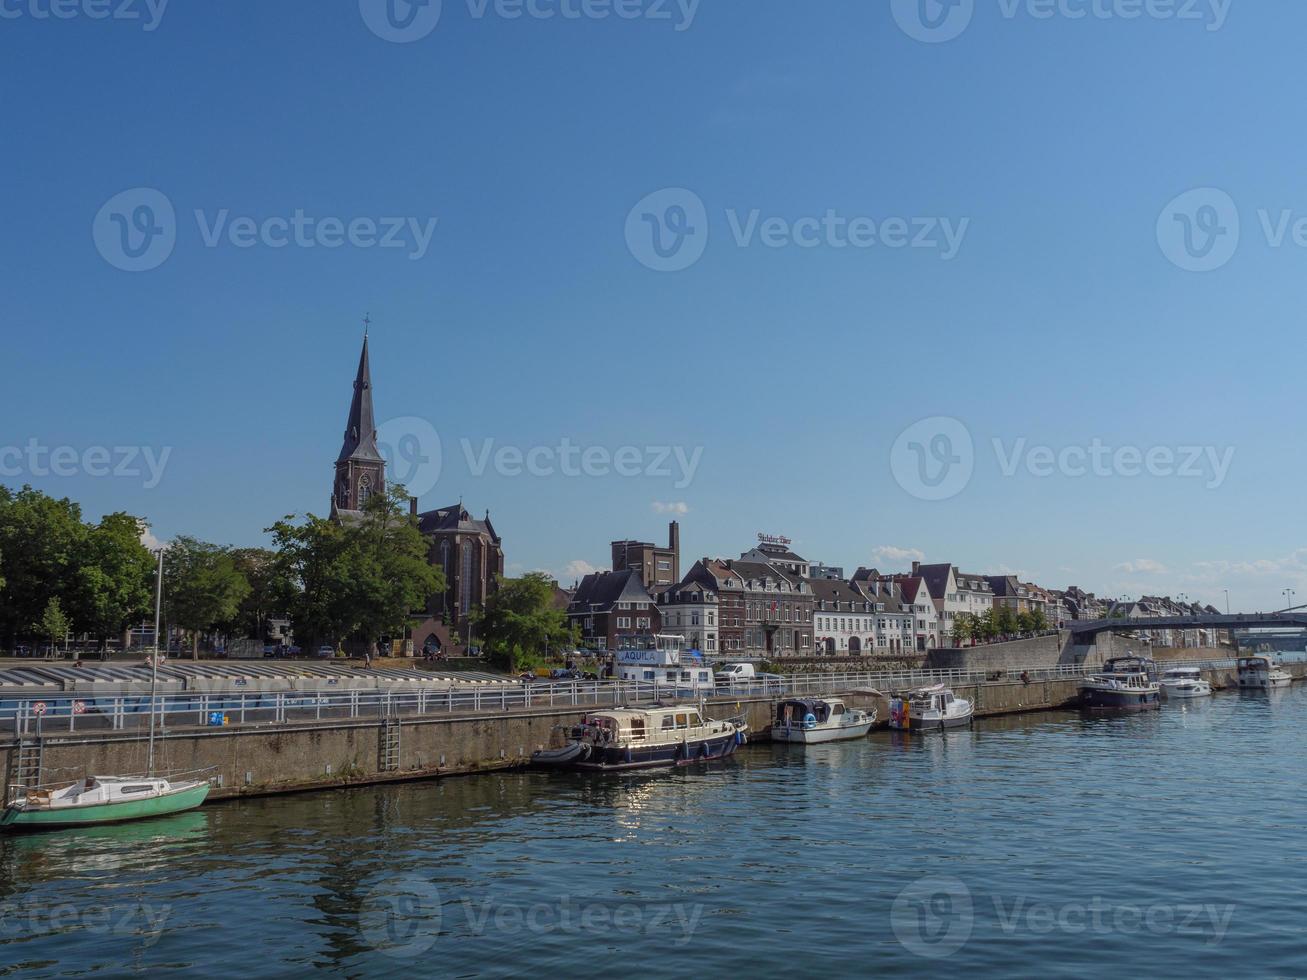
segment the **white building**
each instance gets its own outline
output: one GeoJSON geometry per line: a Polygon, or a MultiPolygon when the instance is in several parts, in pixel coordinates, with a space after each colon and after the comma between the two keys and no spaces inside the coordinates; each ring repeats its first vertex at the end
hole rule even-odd
{"type": "Polygon", "coordinates": [[[662,621],[662,630],[664,634],[681,636],[686,651],[698,650],[709,658],[719,653],[719,598],[716,592],[706,588],[698,581],[687,581],[659,593],[656,598],[662,621]]]}

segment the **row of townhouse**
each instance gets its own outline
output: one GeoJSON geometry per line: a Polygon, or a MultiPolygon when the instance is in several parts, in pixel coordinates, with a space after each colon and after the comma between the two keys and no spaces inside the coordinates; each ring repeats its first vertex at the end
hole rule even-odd
{"type": "MultiPolygon", "coordinates": [[[[760,535],[760,543],[735,559],[701,557],[678,582],[668,583],[663,565],[679,565],[679,527],[671,525],[669,547],[649,561],[631,561],[632,542],[614,542],[614,570],[589,574],[571,591],[566,613],[587,649],[612,650],[621,645],[623,636],[662,632],[682,636],[685,647],[716,658],[775,659],[818,656],[855,657],[917,653],[952,644],[959,615],[982,616],[989,610],[1006,606],[1018,613],[1040,611],[1053,628],[1074,620],[1116,617],[1133,619],[1216,610],[1149,596],[1132,603],[1112,603],[1074,586],[1062,591],[1046,589],[1012,574],[987,575],[964,572],[952,564],[913,562],[910,573],[885,573],[862,566],[847,580],[841,568],[807,561],[793,551],[787,539],[760,535]]],[[[1149,631],[1156,645],[1201,646],[1215,642],[1214,631],[1149,631]]]]}
{"type": "MultiPolygon", "coordinates": [[[[1129,620],[1133,623],[1150,618],[1219,615],[1219,610],[1212,606],[1174,599],[1170,597],[1144,596],[1137,600],[1121,600],[1112,604],[1105,618],[1129,620]]],[[[1217,647],[1226,631],[1212,628],[1167,629],[1140,629],[1135,631],[1149,645],[1162,647],[1217,647]]]]}

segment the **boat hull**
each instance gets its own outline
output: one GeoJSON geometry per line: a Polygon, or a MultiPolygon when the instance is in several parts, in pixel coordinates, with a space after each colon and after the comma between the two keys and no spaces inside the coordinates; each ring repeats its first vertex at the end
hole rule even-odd
{"type": "Polygon", "coordinates": [[[1260,690],[1265,690],[1292,686],[1292,676],[1285,676],[1266,679],[1239,678],[1238,686],[1243,689],[1260,690]]]}
{"type": "Polygon", "coordinates": [[[1131,690],[1113,690],[1081,689],[1080,694],[1081,706],[1088,710],[1102,710],[1125,711],[1154,709],[1160,707],[1160,690],[1145,691],[1131,690]]]}
{"type": "Polygon", "coordinates": [[[857,739],[867,735],[874,723],[874,718],[864,722],[840,727],[803,729],[797,726],[772,726],[771,737],[773,741],[800,744],[820,744],[837,741],[857,739]]]}
{"type": "Polygon", "coordinates": [[[940,731],[967,727],[971,725],[973,720],[973,713],[943,718],[933,718],[913,716],[899,721],[891,721],[891,728],[902,731],[940,731]]]}
{"type": "Polygon", "coordinates": [[[620,771],[657,768],[667,768],[723,759],[732,755],[743,740],[743,733],[734,731],[692,742],[625,747],[619,746],[592,746],[589,752],[570,760],[558,761],[533,760],[553,767],[593,771],[620,771]]]}
{"type": "Polygon", "coordinates": [[[1211,696],[1213,692],[1210,685],[1205,687],[1180,688],[1168,687],[1163,686],[1163,691],[1168,699],[1196,699],[1211,696]]]}
{"type": "Polygon", "coordinates": [[[210,790],[208,781],[180,788],[169,793],[144,799],[130,800],[83,806],[56,808],[8,806],[0,816],[0,828],[9,831],[44,830],[101,825],[146,819],[179,813],[199,807],[205,800],[210,790]]]}

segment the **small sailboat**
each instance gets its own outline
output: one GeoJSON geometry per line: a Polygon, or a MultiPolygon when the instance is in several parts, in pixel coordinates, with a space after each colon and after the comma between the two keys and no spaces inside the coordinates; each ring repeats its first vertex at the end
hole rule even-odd
{"type": "Polygon", "coordinates": [[[865,737],[876,720],[876,713],[847,708],[842,700],[835,698],[802,698],[781,701],[777,706],[774,721],[771,728],[772,741],[806,744],[814,744],[865,737]]]}
{"type": "MultiPolygon", "coordinates": [[[[158,641],[161,600],[163,552],[160,550],[157,586],[154,654],[151,658],[150,718],[147,772],[145,776],[90,776],[67,785],[22,787],[0,815],[0,830],[41,830],[100,825],[174,814],[201,806],[210,791],[209,780],[196,778],[174,780],[155,775],[155,730],[157,695],[158,641]]],[[[39,739],[40,719],[39,714],[37,720],[39,739]]]]}

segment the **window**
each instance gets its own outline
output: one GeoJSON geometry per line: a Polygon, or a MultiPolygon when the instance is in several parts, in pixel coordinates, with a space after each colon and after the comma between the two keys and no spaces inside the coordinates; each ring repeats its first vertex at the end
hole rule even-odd
{"type": "Polygon", "coordinates": [[[628,602],[619,602],[617,608],[620,610],[628,610],[631,608],[631,604],[628,600],[628,602]]]}
{"type": "Polygon", "coordinates": [[[650,619],[647,617],[637,617],[636,622],[636,629],[649,629],[650,619]]]}
{"type": "Polygon", "coordinates": [[[630,617],[617,617],[617,629],[629,629],[631,624],[630,617]]]}
{"type": "Polygon", "coordinates": [[[675,726],[675,722],[672,715],[667,715],[662,717],[661,728],[663,731],[672,730],[675,726]]]}

